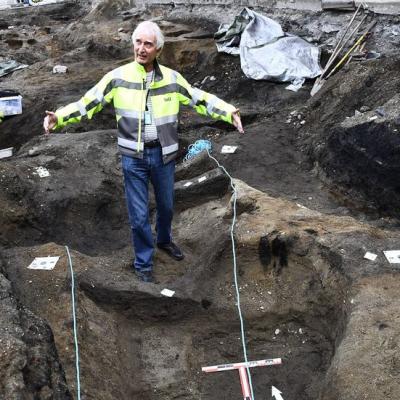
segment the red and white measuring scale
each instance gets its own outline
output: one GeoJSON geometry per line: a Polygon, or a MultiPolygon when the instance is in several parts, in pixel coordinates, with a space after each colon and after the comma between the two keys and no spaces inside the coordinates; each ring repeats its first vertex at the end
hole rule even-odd
{"type": "Polygon", "coordinates": [[[227,364],[218,365],[214,366],[202,367],[202,371],[207,373],[224,371],[237,369],[239,373],[243,397],[244,400],[253,400],[250,389],[247,373],[247,368],[278,365],[282,364],[281,358],[276,358],[274,359],[269,359],[239,363],[227,364]]]}

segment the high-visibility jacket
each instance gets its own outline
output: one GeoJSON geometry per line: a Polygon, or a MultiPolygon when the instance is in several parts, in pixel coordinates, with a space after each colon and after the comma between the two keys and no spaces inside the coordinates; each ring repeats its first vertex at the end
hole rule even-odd
{"type": "MultiPolygon", "coordinates": [[[[145,88],[146,72],[143,66],[136,62],[132,62],[109,72],[91,89],[78,101],[56,110],[57,123],[54,129],[60,128],[70,123],[78,122],[84,117],[91,118],[107,104],[112,103],[115,109],[118,131],[118,146],[121,153],[128,156],[142,158],[143,152],[144,113],[147,93],[145,88]]],[[[153,116],[157,131],[158,138],[161,144],[164,163],[168,162],[176,157],[178,149],[178,137],[177,130],[180,105],[190,105],[200,114],[232,123],[232,113],[236,108],[215,96],[193,87],[177,72],[161,65],[155,61],[154,78],[149,88],[149,96],[151,96],[153,116]]]]}

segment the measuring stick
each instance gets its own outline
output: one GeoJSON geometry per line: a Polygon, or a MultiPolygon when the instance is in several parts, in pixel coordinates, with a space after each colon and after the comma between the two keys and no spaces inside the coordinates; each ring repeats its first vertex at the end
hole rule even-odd
{"type": "Polygon", "coordinates": [[[273,359],[266,359],[262,360],[245,362],[241,363],[228,364],[216,365],[214,366],[202,367],[202,371],[207,373],[238,369],[242,367],[247,368],[263,366],[267,366],[278,365],[282,364],[282,362],[281,358],[277,358],[273,359]]]}
{"type": "Polygon", "coordinates": [[[268,359],[238,363],[217,365],[213,366],[202,367],[202,371],[208,373],[224,371],[231,370],[238,370],[239,374],[242,391],[243,399],[246,400],[253,400],[251,394],[247,373],[247,368],[278,365],[282,364],[281,358],[277,358],[273,359],[268,359]]]}

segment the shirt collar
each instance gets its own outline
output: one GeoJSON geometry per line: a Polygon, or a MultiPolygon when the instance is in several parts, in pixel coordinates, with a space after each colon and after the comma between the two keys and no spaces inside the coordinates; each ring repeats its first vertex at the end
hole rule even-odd
{"type": "MultiPolygon", "coordinates": [[[[163,79],[163,75],[159,64],[157,60],[154,60],[154,70],[155,74],[154,77],[154,81],[157,82],[163,79]]],[[[134,60],[134,64],[137,69],[144,74],[146,74],[146,72],[143,66],[135,61],[134,60]]]]}

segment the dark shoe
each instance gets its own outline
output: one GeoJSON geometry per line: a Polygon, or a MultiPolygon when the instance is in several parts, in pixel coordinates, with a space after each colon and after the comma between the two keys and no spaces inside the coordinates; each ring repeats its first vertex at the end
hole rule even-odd
{"type": "Polygon", "coordinates": [[[164,251],[172,258],[179,261],[184,259],[184,255],[177,245],[172,242],[166,244],[162,244],[158,243],[157,246],[160,249],[164,251]]]}
{"type": "Polygon", "coordinates": [[[135,270],[135,273],[139,280],[143,282],[149,283],[153,283],[154,282],[154,278],[152,272],[150,271],[143,271],[143,272],[135,270]]]}

